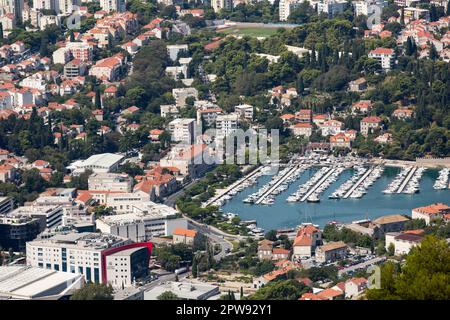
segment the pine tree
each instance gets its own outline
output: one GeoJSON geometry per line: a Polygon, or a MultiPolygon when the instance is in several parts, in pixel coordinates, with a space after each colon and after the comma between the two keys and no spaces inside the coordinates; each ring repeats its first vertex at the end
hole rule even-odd
{"type": "Polygon", "coordinates": [[[102,108],[101,107],[101,99],[100,90],[98,89],[96,89],[95,94],[95,107],[98,109],[102,108]]]}
{"type": "Polygon", "coordinates": [[[73,30],[71,30],[70,33],[70,42],[75,42],[75,38],[73,30]]]}
{"type": "Polygon", "coordinates": [[[450,15],[450,1],[447,2],[446,14],[447,16],[450,15]]]}
{"type": "Polygon", "coordinates": [[[0,21],[0,41],[3,41],[4,38],[3,25],[0,21]]]}
{"type": "Polygon", "coordinates": [[[241,287],[240,290],[240,300],[242,300],[244,296],[243,289],[243,287],[241,287]]]}
{"type": "Polygon", "coordinates": [[[439,56],[437,51],[434,45],[435,44],[431,44],[429,56],[431,60],[435,60],[438,59],[439,56]]]}
{"type": "Polygon", "coordinates": [[[304,86],[303,77],[301,76],[299,76],[297,82],[297,91],[299,95],[303,94],[304,90],[304,86]]]}
{"type": "Polygon", "coordinates": [[[195,278],[197,278],[198,270],[198,266],[197,259],[195,256],[192,263],[192,276],[195,278]]]}

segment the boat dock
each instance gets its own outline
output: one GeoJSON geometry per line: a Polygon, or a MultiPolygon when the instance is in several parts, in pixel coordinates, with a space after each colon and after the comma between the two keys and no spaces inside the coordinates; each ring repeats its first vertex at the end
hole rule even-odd
{"type": "Polygon", "coordinates": [[[312,193],[314,193],[319,186],[326,181],[329,176],[337,169],[335,168],[330,168],[316,184],[300,199],[300,202],[304,202],[312,193]]]}
{"type": "Polygon", "coordinates": [[[299,168],[299,164],[295,165],[286,173],[279,179],[276,183],[260,196],[260,198],[255,201],[255,204],[259,204],[269,195],[280,185],[299,168]]]}
{"type": "Polygon", "coordinates": [[[206,207],[219,200],[226,195],[239,186],[259,173],[264,167],[265,166],[261,166],[256,169],[246,176],[236,181],[229,186],[224,190],[217,195],[213,197],[203,204],[202,207],[206,207]]]}
{"type": "Polygon", "coordinates": [[[371,167],[370,169],[366,171],[360,179],[351,187],[343,197],[343,199],[347,199],[353,192],[357,188],[361,185],[361,184],[373,171],[375,167],[371,167]]]}
{"type": "Polygon", "coordinates": [[[397,193],[402,193],[404,189],[416,171],[418,167],[415,166],[411,168],[403,181],[400,185],[397,191],[397,193]]]}

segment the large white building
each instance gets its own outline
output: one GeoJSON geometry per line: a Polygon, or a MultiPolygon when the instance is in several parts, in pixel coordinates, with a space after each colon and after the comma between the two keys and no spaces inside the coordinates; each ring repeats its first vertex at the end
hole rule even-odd
{"type": "Polygon", "coordinates": [[[363,15],[369,17],[372,13],[373,15],[374,11],[373,6],[377,6],[381,9],[387,6],[387,1],[383,0],[364,0],[362,1],[356,1],[352,2],[355,12],[356,16],[363,15]]]}
{"type": "Polygon", "coordinates": [[[7,14],[13,14],[17,21],[22,19],[22,13],[24,5],[24,0],[0,0],[0,15],[7,14]]]}
{"type": "Polygon", "coordinates": [[[171,134],[172,141],[181,142],[189,144],[193,144],[195,136],[195,132],[196,120],[192,118],[177,118],[170,122],[168,126],[168,129],[171,134]]]}
{"type": "Polygon", "coordinates": [[[124,12],[126,9],[126,1],[124,0],[100,0],[100,5],[103,10],[109,13],[110,12],[124,12]]]}
{"type": "Polygon", "coordinates": [[[186,44],[176,44],[174,45],[168,45],[167,48],[167,53],[172,61],[177,61],[179,52],[183,52],[188,51],[188,45],[186,44]]]}
{"type": "Polygon", "coordinates": [[[233,113],[225,115],[218,115],[216,118],[216,135],[219,137],[225,137],[235,132],[239,127],[239,114],[233,113]]]}
{"type": "Polygon", "coordinates": [[[343,12],[347,3],[347,1],[341,0],[325,0],[317,3],[317,10],[318,14],[324,13],[332,17],[339,13],[343,12]]]}
{"type": "MultiPolygon", "coordinates": [[[[105,233],[124,237],[136,242],[146,241],[156,236],[170,236],[176,228],[183,228],[187,229],[187,220],[182,218],[177,218],[178,212],[174,209],[163,204],[159,204],[149,201],[146,202],[136,203],[130,206],[129,213],[105,216],[96,220],[96,225],[98,229],[105,233]]],[[[126,201],[124,205],[128,204],[126,201]]]]}
{"type": "Polygon", "coordinates": [[[84,275],[86,281],[91,281],[95,283],[107,283],[107,278],[106,257],[108,253],[112,253],[113,249],[120,251],[121,247],[131,244],[130,240],[108,234],[90,233],[71,233],[67,234],[59,234],[47,239],[31,241],[26,244],[26,257],[27,265],[53,270],[67,272],[84,275]]]}
{"type": "Polygon", "coordinates": [[[131,192],[133,183],[132,178],[128,174],[108,173],[93,173],[88,179],[88,186],[89,190],[103,190],[123,192],[131,192]]]}
{"type": "Polygon", "coordinates": [[[53,10],[58,14],[65,14],[63,15],[71,14],[76,8],[80,6],[81,2],[80,0],[33,0],[33,8],[39,10],[53,10]]]}
{"type": "Polygon", "coordinates": [[[379,47],[369,52],[369,58],[375,59],[379,61],[383,70],[388,71],[392,69],[394,65],[395,59],[395,53],[393,49],[389,48],[383,48],[379,47]]]}
{"type": "Polygon", "coordinates": [[[279,3],[279,20],[282,21],[287,21],[292,11],[293,11],[301,5],[305,0],[280,0],[279,3]]]}
{"type": "Polygon", "coordinates": [[[82,275],[27,266],[0,266],[0,300],[57,300],[70,295],[76,290],[80,289],[84,284],[84,279],[82,275]]]}
{"type": "Polygon", "coordinates": [[[71,170],[74,174],[79,174],[85,172],[85,170],[91,170],[95,173],[103,173],[112,172],[118,169],[119,165],[125,157],[123,155],[108,153],[104,153],[102,154],[97,154],[92,156],[85,160],[78,160],[70,164],[67,169],[71,170]]]}
{"type": "Polygon", "coordinates": [[[213,8],[214,12],[218,12],[223,9],[232,9],[233,5],[233,0],[211,0],[211,7],[213,8]]]}
{"type": "Polygon", "coordinates": [[[40,205],[35,205],[19,207],[11,212],[7,215],[12,217],[17,216],[26,216],[39,219],[41,228],[42,230],[46,228],[51,228],[62,224],[63,212],[63,207],[60,205],[53,205],[44,204],[40,205]]]}

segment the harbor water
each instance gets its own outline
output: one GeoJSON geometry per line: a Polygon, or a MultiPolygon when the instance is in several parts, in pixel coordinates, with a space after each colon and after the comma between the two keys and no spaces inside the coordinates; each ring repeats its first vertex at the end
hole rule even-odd
{"type": "Polygon", "coordinates": [[[257,184],[240,192],[222,207],[223,211],[238,214],[242,220],[256,220],[259,227],[266,230],[292,228],[307,221],[322,227],[331,221],[345,223],[365,219],[373,219],[383,215],[396,214],[404,214],[411,215],[411,209],[437,202],[450,203],[450,189],[438,190],[433,189],[433,185],[438,175],[438,170],[429,169],[425,171],[420,181],[420,192],[415,194],[382,194],[384,190],[400,171],[397,167],[386,167],[381,177],[370,187],[362,198],[334,199],[329,199],[328,196],[353,175],[353,170],[345,170],[333,184],[320,195],[320,202],[316,203],[306,202],[296,202],[292,203],[286,202],[287,197],[293,193],[313,175],[319,169],[315,168],[309,169],[302,173],[299,179],[290,185],[288,189],[275,197],[275,203],[270,205],[243,204],[243,199],[256,191],[271,180],[272,176],[263,175],[258,180],[257,184]]]}

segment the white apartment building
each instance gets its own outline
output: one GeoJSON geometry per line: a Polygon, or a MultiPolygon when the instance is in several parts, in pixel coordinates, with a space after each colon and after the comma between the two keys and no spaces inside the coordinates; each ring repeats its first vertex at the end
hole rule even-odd
{"type": "Polygon", "coordinates": [[[172,61],[177,61],[178,57],[178,54],[183,51],[188,51],[188,45],[186,44],[178,44],[174,45],[168,45],[167,48],[167,53],[172,61]]]}
{"type": "Polygon", "coordinates": [[[13,210],[14,206],[14,203],[13,198],[9,197],[0,197],[0,215],[3,215],[13,210]]]}
{"type": "Polygon", "coordinates": [[[66,15],[72,13],[76,8],[76,6],[80,6],[82,1],[78,0],[33,0],[33,8],[38,10],[42,10],[44,9],[49,10],[53,10],[58,14],[62,14],[66,15]]]}
{"type": "Polygon", "coordinates": [[[279,3],[279,20],[282,21],[287,21],[289,16],[291,13],[293,11],[301,5],[305,0],[280,0],[279,3]]]}
{"type": "Polygon", "coordinates": [[[109,13],[114,11],[115,12],[124,12],[126,9],[126,1],[124,0],[100,0],[100,5],[102,9],[103,10],[109,13]]]}
{"type": "Polygon", "coordinates": [[[324,13],[332,17],[339,13],[343,12],[346,4],[347,4],[347,1],[341,0],[325,0],[317,3],[317,10],[318,14],[324,13]]]}
{"type": "Polygon", "coordinates": [[[76,59],[80,60],[84,62],[93,60],[93,46],[87,43],[83,42],[67,42],[65,48],[69,50],[73,58],[76,59]]]}
{"type": "Polygon", "coordinates": [[[47,228],[51,228],[62,224],[63,211],[63,207],[60,205],[49,205],[45,204],[43,205],[37,205],[25,206],[19,207],[12,211],[7,215],[12,216],[28,216],[32,218],[38,218],[40,222],[41,231],[47,228]]]}
{"type": "Polygon", "coordinates": [[[369,58],[375,59],[379,61],[383,70],[388,71],[392,69],[394,65],[395,59],[395,53],[393,49],[389,48],[383,48],[379,47],[369,52],[369,58]]]}
{"type": "Polygon", "coordinates": [[[131,210],[127,213],[116,215],[105,216],[96,220],[96,226],[101,232],[127,238],[135,242],[139,242],[146,241],[156,236],[170,236],[176,228],[182,228],[187,229],[187,220],[183,218],[176,218],[178,212],[174,209],[165,205],[149,201],[137,203],[131,206],[131,210]]]}
{"type": "Polygon", "coordinates": [[[179,142],[183,142],[191,145],[194,141],[195,136],[195,132],[196,120],[192,118],[177,118],[170,122],[168,126],[168,129],[171,134],[172,141],[179,142]]]}
{"type": "Polygon", "coordinates": [[[120,214],[129,213],[133,212],[135,205],[139,205],[141,203],[148,202],[155,198],[155,191],[153,190],[149,193],[148,193],[139,190],[134,192],[118,193],[109,193],[106,195],[105,204],[107,207],[111,207],[115,213],[120,214]]]}
{"type": "Polygon", "coordinates": [[[235,113],[230,113],[232,114],[222,115],[218,115],[216,118],[216,135],[219,137],[225,137],[235,132],[239,127],[239,114],[235,113]]]}
{"type": "Polygon", "coordinates": [[[106,271],[106,262],[104,256],[110,248],[117,248],[132,243],[127,239],[108,234],[92,233],[71,233],[67,234],[59,234],[47,239],[35,240],[26,243],[26,259],[27,265],[53,270],[73,273],[78,274],[83,274],[86,280],[96,283],[103,283],[107,282],[106,271]]]}
{"type": "Polygon", "coordinates": [[[233,0],[211,0],[211,7],[213,8],[214,12],[218,12],[223,9],[231,9],[233,6],[233,0]]]}
{"type": "Polygon", "coordinates": [[[186,99],[189,97],[193,97],[196,101],[198,98],[198,90],[192,87],[188,87],[186,88],[176,88],[172,89],[172,95],[174,98],[176,102],[176,106],[179,107],[184,107],[186,104],[186,99]]]}
{"type": "Polygon", "coordinates": [[[56,64],[64,64],[68,63],[71,59],[71,53],[69,49],[65,47],[63,47],[54,51],[52,55],[53,63],[56,64]]]}
{"type": "Polygon", "coordinates": [[[242,104],[240,105],[235,106],[235,113],[241,114],[240,115],[240,116],[248,120],[253,120],[254,110],[253,106],[246,104],[242,104]]]}
{"type": "Polygon", "coordinates": [[[106,173],[93,173],[88,179],[88,186],[89,190],[103,190],[125,192],[131,192],[133,183],[131,178],[128,174],[106,173]]]}
{"type": "Polygon", "coordinates": [[[22,18],[22,13],[24,6],[24,0],[0,0],[0,14],[7,14],[9,13],[14,15],[17,20],[21,20],[22,18]]]}
{"type": "Polygon", "coordinates": [[[381,8],[383,8],[387,5],[387,1],[383,0],[365,0],[361,1],[356,1],[352,2],[355,12],[357,16],[363,15],[367,16],[367,17],[373,13],[373,8],[372,10],[371,6],[377,6],[381,8]]]}

